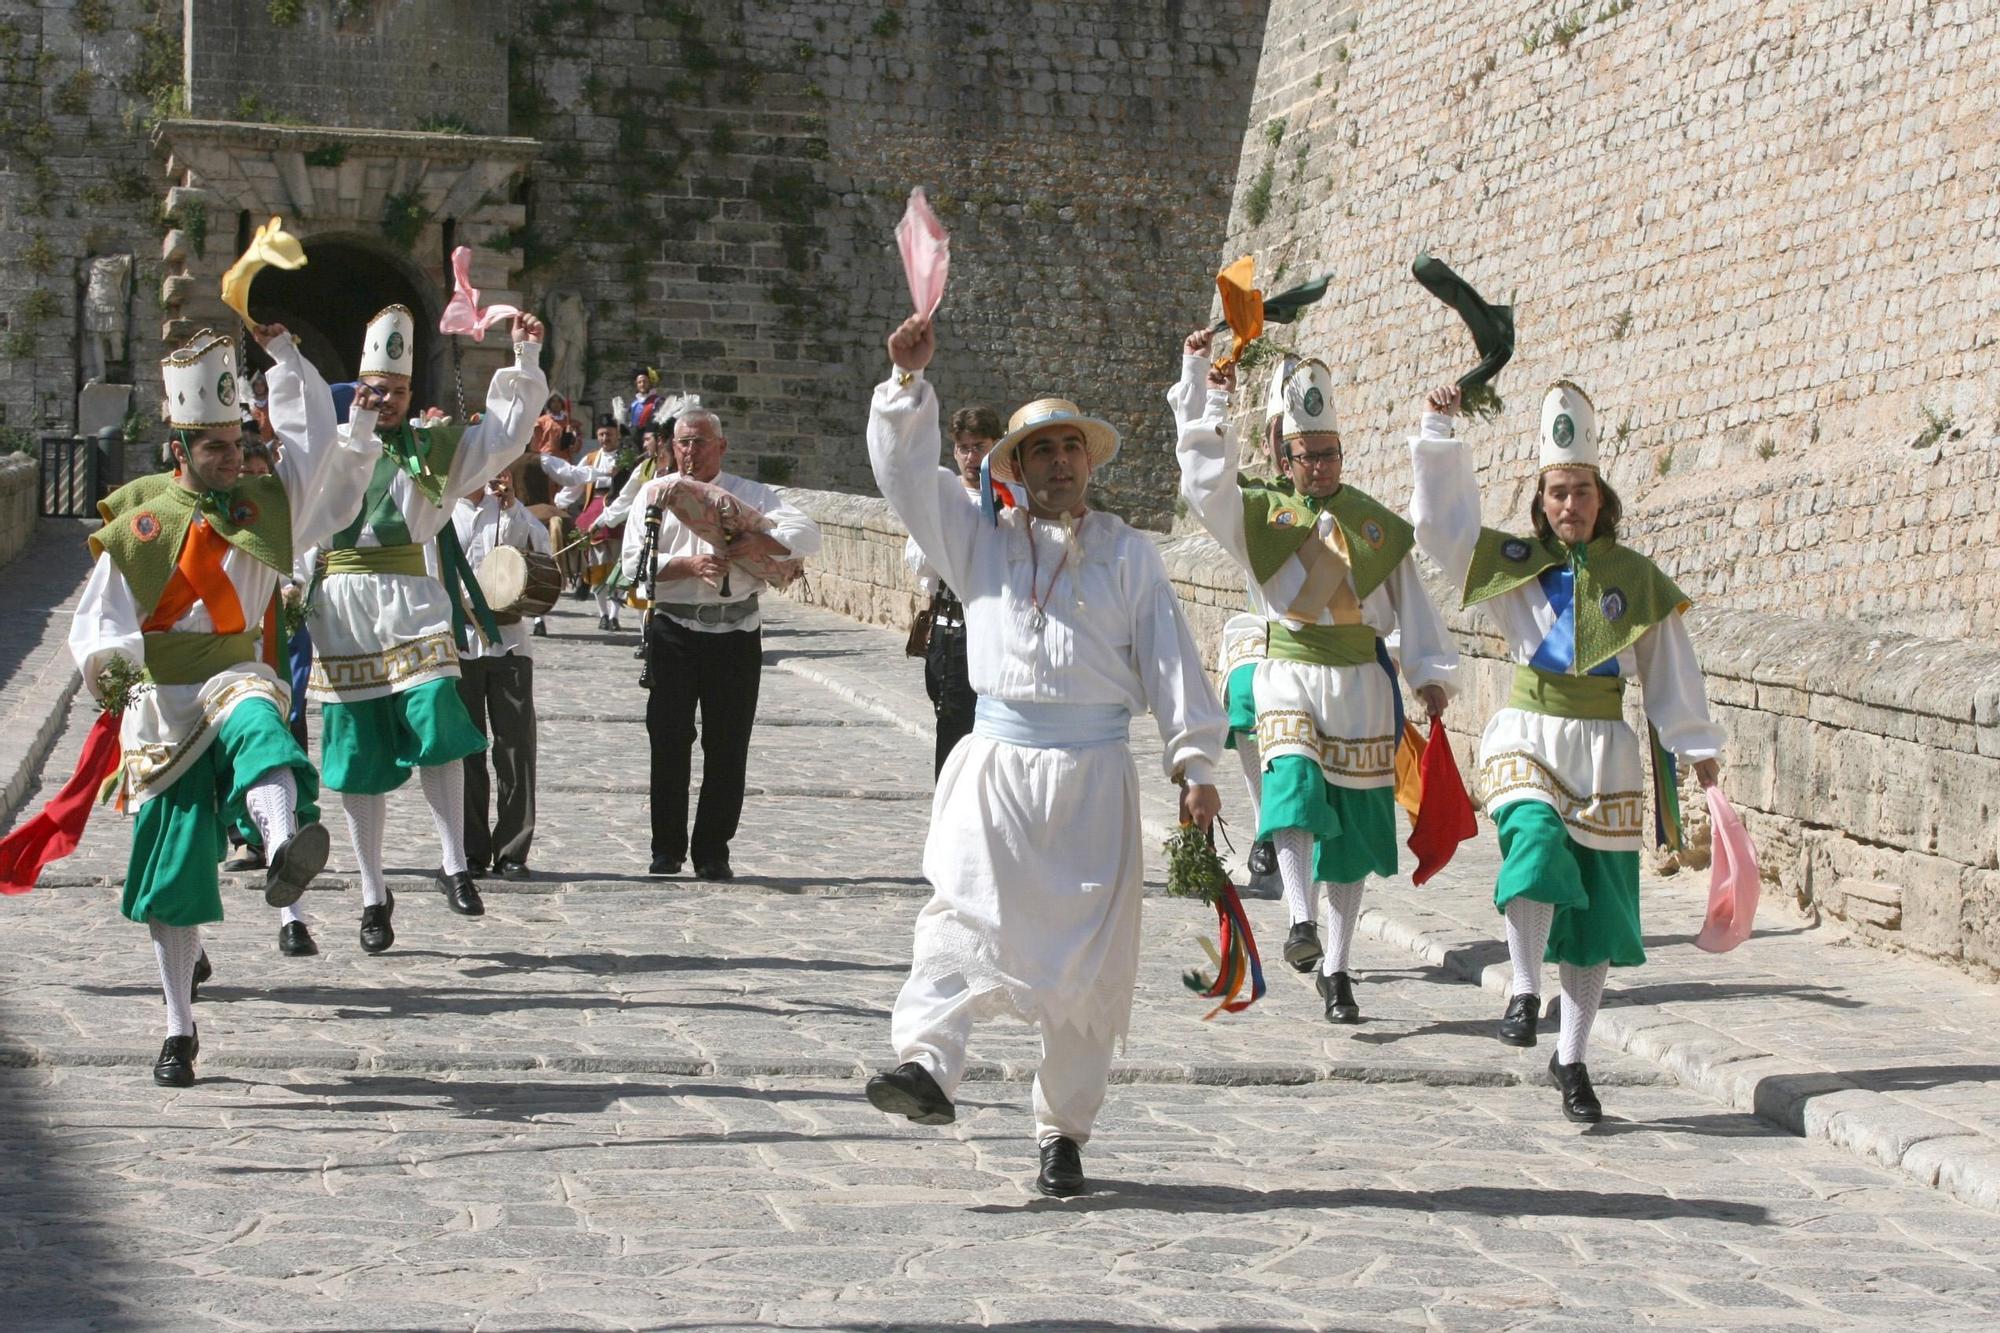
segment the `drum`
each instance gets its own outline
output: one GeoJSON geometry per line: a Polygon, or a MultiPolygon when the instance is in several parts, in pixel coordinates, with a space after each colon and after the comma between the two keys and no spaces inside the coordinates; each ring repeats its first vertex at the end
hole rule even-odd
{"type": "Polygon", "coordinates": [[[523,618],[543,615],[553,607],[560,595],[562,580],[554,556],[535,551],[503,546],[494,549],[482,560],[476,573],[477,582],[498,623],[515,624],[523,618]]]}

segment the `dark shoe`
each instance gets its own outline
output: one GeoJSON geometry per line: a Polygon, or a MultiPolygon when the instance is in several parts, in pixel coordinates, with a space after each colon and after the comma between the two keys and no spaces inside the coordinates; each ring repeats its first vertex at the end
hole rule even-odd
{"type": "Polygon", "coordinates": [[[1549,1070],[1562,1095],[1564,1115],[1572,1122],[1593,1123],[1601,1121],[1603,1114],[1601,1105],[1591,1085],[1585,1064],[1580,1061],[1573,1064],[1560,1064],[1557,1056],[1552,1055],[1549,1070]]]}
{"type": "Polygon", "coordinates": [[[520,862],[503,858],[495,862],[493,873],[499,878],[510,881],[525,881],[531,878],[531,873],[526,865],[520,862]]]}
{"type": "Polygon", "coordinates": [[[377,906],[364,906],[360,927],[360,944],[365,953],[378,954],[387,950],[393,945],[395,938],[392,922],[394,899],[391,893],[384,904],[377,906]]]}
{"type": "Polygon", "coordinates": [[[598,627],[600,631],[608,631],[610,628],[610,623],[609,616],[599,615],[598,627]]]}
{"type": "MultiPolygon", "coordinates": [[[[488,863],[484,860],[468,858],[467,873],[476,878],[485,878],[489,873],[488,863]]],[[[439,869],[433,872],[435,877],[442,878],[444,873],[439,869]]]]}
{"type": "Polygon", "coordinates": [[[1285,944],[1283,953],[1284,961],[1296,971],[1307,972],[1317,967],[1323,955],[1323,951],[1315,923],[1307,920],[1292,924],[1285,944]]]}
{"type": "Polygon", "coordinates": [[[1061,1198],[1075,1196],[1086,1192],[1087,1186],[1082,1170],[1078,1145],[1067,1137],[1057,1137],[1040,1145],[1041,1166],[1036,1185],[1042,1195],[1061,1198]]]}
{"type": "Polygon", "coordinates": [[[213,970],[204,950],[198,957],[192,976],[190,995],[191,1000],[199,999],[199,987],[213,976],[213,970]]]}
{"type": "Polygon", "coordinates": [[[916,1062],[905,1062],[889,1072],[872,1076],[866,1083],[865,1094],[872,1105],[888,1114],[901,1115],[919,1125],[946,1125],[955,1121],[955,1109],[950,1099],[943,1093],[926,1068],[916,1062]]]}
{"type": "Polygon", "coordinates": [[[654,857],[651,862],[647,873],[652,876],[669,876],[678,875],[682,868],[682,860],[663,857],[654,857]]]}
{"type": "Polygon", "coordinates": [[[720,883],[731,882],[734,878],[733,871],[726,856],[706,862],[696,862],[694,869],[694,878],[701,880],[720,883]]]}
{"type": "Polygon", "coordinates": [[[1537,1044],[1539,999],[1534,994],[1518,994],[1510,999],[1498,1029],[1498,1038],[1503,1045],[1521,1048],[1532,1048],[1537,1044]]]}
{"type": "Polygon", "coordinates": [[[1325,1016],[1328,1022],[1339,1024],[1356,1024],[1362,1020],[1353,992],[1351,979],[1347,973],[1339,972],[1330,976],[1323,974],[1316,976],[1316,986],[1325,1003],[1325,1016]]]}
{"type": "Polygon", "coordinates": [[[592,594],[587,584],[580,583],[568,594],[571,600],[580,601],[590,601],[592,594]]]}
{"type": "Polygon", "coordinates": [[[199,1050],[198,1033],[185,1036],[170,1036],[165,1040],[153,1070],[154,1082],[162,1086],[189,1088],[195,1081],[194,1062],[199,1050]]]}
{"type": "Polygon", "coordinates": [[[1278,868],[1273,841],[1266,839],[1260,839],[1253,842],[1248,858],[1248,867],[1252,875],[1259,876],[1274,874],[1278,868]]]}
{"type": "Polygon", "coordinates": [[[447,876],[440,876],[436,882],[452,911],[461,915],[479,916],[484,914],[483,901],[470,873],[461,872],[447,876]]]}
{"type": "Polygon", "coordinates": [[[270,859],[264,894],[267,905],[281,909],[294,904],[326,864],[330,851],[330,837],[325,825],[315,822],[301,826],[289,840],[275,850],[270,859]]]}
{"type": "Polygon", "coordinates": [[[617,616],[614,616],[609,619],[608,628],[612,633],[622,633],[622,626],[617,616]]]}
{"type": "Polygon", "coordinates": [[[316,956],[319,951],[304,921],[282,923],[279,934],[279,948],[281,955],[290,957],[316,956]]]}
{"type": "Polygon", "coordinates": [[[548,631],[545,622],[538,618],[534,623],[531,634],[536,637],[548,637],[548,631]]]}
{"type": "Polygon", "coordinates": [[[231,872],[244,872],[266,869],[266,863],[261,848],[244,844],[227,860],[223,863],[222,869],[231,872]]]}

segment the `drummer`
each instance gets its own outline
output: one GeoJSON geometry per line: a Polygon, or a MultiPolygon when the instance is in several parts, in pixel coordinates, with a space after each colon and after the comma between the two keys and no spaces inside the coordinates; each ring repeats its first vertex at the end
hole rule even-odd
{"type": "MultiPolygon", "coordinates": [[[[513,607],[493,606],[501,639],[489,644],[477,630],[468,636],[469,646],[460,656],[459,693],[474,723],[490,740],[490,754],[472,754],[464,760],[464,842],[470,872],[477,878],[529,879],[528,860],[535,830],[537,722],[533,698],[533,666],[528,625],[513,607]],[[486,761],[490,756],[493,771],[490,783],[486,761]]],[[[549,531],[514,494],[512,468],[457,502],[452,518],[470,567],[478,571],[497,548],[509,547],[553,557],[549,531]]]]}

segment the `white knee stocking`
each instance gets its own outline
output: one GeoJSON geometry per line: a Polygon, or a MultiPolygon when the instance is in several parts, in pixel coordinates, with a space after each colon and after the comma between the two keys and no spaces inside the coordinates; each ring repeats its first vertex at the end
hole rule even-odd
{"type": "Polygon", "coordinates": [[[612,592],[605,584],[599,584],[592,590],[600,616],[609,617],[616,614],[616,603],[612,592]]]}
{"type": "Polygon", "coordinates": [[[1328,906],[1329,928],[1321,963],[1321,973],[1328,975],[1348,971],[1352,943],[1361,910],[1365,881],[1349,883],[1322,882],[1318,887],[1325,892],[1328,906]]]}
{"type": "Polygon", "coordinates": [[[171,926],[149,921],[149,929],[154,945],[166,1003],[169,1036],[185,1036],[193,1033],[192,980],[201,945],[198,927],[171,926]]]}
{"type": "Polygon", "coordinates": [[[361,883],[364,906],[378,906],[387,902],[387,894],[383,875],[382,850],[387,801],[384,794],[342,793],[342,803],[355,853],[361,883]]]}
{"type": "Polygon", "coordinates": [[[245,793],[246,808],[262,837],[266,859],[293,837],[297,830],[296,818],[297,788],[293,772],[288,767],[276,767],[261,775],[245,793]]]}
{"type": "Polygon", "coordinates": [[[1608,963],[1585,967],[1565,963],[1558,965],[1562,998],[1558,1058],[1562,1064],[1575,1064],[1584,1060],[1589,1035],[1602,1000],[1609,969],[1608,963]]]}
{"type": "Polygon", "coordinates": [[[1315,839],[1309,830],[1290,828],[1274,831],[1273,840],[1290,925],[1314,921],[1313,892],[1313,874],[1315,839]]]}
{"type": "Polygon", "coordinates": [[[1511,995],[1540,995],[1540,977],[1554,914],[1554,905],[1517,896],[1509,901],[1505,909],[1506,936],[1513,973],[1511,995]]]}
{"type": "Polygon", "coordinates": [[[423,767],[418,770],[424,794],[430,809],[441,846],[442,868],[446,876],[461,873],[468,869],[464,847],[463,761],[454,760],[444,764],[423,767]]]}
{"type": "Polygon", "coordinates": [[[1237,751],[1243,770],[1249,795],[1248,823],[1253,832],[1260,826],[1262,771],[1260,749],[1254,734],[1247,733],[1237,736],[1237,751]]]}

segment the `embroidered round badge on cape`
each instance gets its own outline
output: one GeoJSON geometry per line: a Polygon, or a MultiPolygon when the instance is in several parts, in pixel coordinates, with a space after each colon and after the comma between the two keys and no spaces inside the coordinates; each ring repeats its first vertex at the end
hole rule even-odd
{"type": "Polygon", "coordinates": [[[252,501],[245,499],[237,499],[231,505],[229,515],[230,521],[238,526],[246,526],[255,522],[259,513],[258,507],[252,501]]]}
{"type": "Polygon", "coordinates": [[[1620,589],[1614,588],[1607,591],[1601,599],[1600,606],[1605,619],[1612,622],[1620,620],[1627,610],[1627,604],[1625,596],[1620,589]]]}
{"type": "Polygon", "coordinates": [[[1373,547],[1379,549],[1385,540],[1385,535],[1380,523],[1370,518],[1362,524],[1361,531],[1363,538],[1373,547]]]}
{"type": "Polygon", "coordinates": [[[389,333],[386,343],[385,351],[388,358],[393,361],[400,361],[403,357],[405,346],[404,336],[398,331],[389,333]]]}
{"type": "Polygon", "coordinates": [[[1272,523],[1276,526],[1287,527],[1297,524],[1297,515],[1289,509],[1279,509],[1273,514],[1272,523]]]}
{"type": "Polygon", "coordinates": [[[1552,424],[1552,439],[1558,449],[1570,449],[1574,439],[1574,424],[1569,414],[1563,413],[1556,416],[1552,424]]]}
{"type": "Polygon", "coordinates": [[[1305,391],[1302,404],[1305,414],[1310,417],[1316,417],[1321,414],[1324,406],[1324,398],[1320,389],[1316,386],[1311,386],[1305,391]]]}
{"type": "Polygon", "coordinates": [[[133,516],[130,522],[131,531],[141,542],[151,542],[160,536],[162,529],[159,521],[150,511],[141,511],[133,516]]]}
{"type": "Polygon", "coordinates": [[[228,372],[223,372],[217,381],[216,390],[219,405],[226,407],[231,406],[234,402],[234,376],[228,372]]]}
{"type": "Polygon", "coordinates": [[[1526,560],[1531,553],[1531,547],[1526,541],[1518,538],[1512,538],[1505,541],[1501,547],[1502,557],[1511,562],[1518,562],[1526,560]]]}

